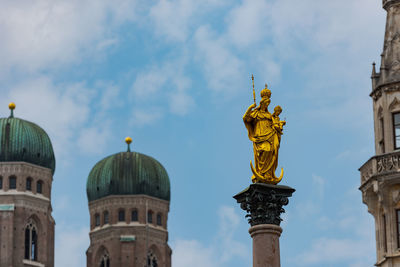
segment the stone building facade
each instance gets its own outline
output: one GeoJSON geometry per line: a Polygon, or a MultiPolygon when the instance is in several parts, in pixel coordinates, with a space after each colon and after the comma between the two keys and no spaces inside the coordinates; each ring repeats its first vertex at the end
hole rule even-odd
{"type": "Polygon", "coordinates": [[[370,95],[372,97],[376,155],[372,157],[360,168],[362,197],[363,201],[368,207],[368,211],[373,215],[375,222],[377,260],[376,266],[385,267],[400,266],[400,0],[383,0],[383,7],[387,12],[386,28],[384,40],[383,52],[381,56],[381,63],[379,71],[376,70],[375,64],[373,64],[372,77],[372,91],[370,95]]]}
{"type": "Polygon", "coordinates": [[[168,240],[167,221],[167,216],[169,209],[169,202],[145,195],[137,195],[135,196],[110,196],[91,202],[89,206],[91,221],[91,227],[90,236],[91,244],[87,252],[87,267],[100,267],[104,260],[104,267],[112,266],[171,266],[171,251],[166,241],[168,240]],[[111,262],[107,266],[106,261],[111,262]],[[124,212],[123,216],[119,213],[124,212]]]}

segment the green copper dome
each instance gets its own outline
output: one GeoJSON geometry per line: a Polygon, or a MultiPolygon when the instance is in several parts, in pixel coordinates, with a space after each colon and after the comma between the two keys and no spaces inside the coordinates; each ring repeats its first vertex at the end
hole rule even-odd
{"type": "Polygon", "coordinates": [[[21,161],[34,164],[51,169],[53,174],[55,170],[55,159],[52,145],[50,139],[44,130],[34,123],[17,118],[14,118],[12,114],[9,118],[0,118],[0,162],[16,162],[21,161]]]}
{"type": "Polygon", "coordinates": [[[105,158],[97,163],[90,172],[87,182],[87,194],[89,202],[111,195],[130,195],[143,194],[170,201],[170,183],[168,175],[163,166],[156,159],[140,153],[127,151],[115,154],[105,158]]]}

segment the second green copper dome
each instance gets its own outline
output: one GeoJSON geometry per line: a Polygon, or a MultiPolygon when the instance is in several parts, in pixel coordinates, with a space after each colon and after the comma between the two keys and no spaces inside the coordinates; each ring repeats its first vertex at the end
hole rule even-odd
{"type": "Polygon", "coordinates": [[[132,195],[143,194],[170,201],[170,183],[168,175],[164,167],[158,161],[151,157],[137,152],[121,152],[105,158],[96,164],[90,172],[87,182],[87,192],[88,200],[93,201],[111,195],[132,195]]]}

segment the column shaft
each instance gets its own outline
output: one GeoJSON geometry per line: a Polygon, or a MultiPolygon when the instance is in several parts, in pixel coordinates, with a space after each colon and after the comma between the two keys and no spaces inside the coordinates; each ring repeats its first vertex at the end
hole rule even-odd
{"type": "Polygon", "coordinates": [[[262,224],[253,226],[248,230],[253,240],[253,267],[280,267],[280,257],[279,238],[282,232],[282,228],[279,226],[271,224],[262,224]]]}

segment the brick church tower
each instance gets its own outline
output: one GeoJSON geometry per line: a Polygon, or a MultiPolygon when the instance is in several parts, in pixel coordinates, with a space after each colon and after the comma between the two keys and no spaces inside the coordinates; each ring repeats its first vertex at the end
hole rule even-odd
{"type": "Polygon", "coordinates": [[[368,207],[368,211],[374,216],[375,223],[377,260],[376,266],[385,267],[400,266],[400,143],[400,0],[383,0],[383,7],[387,12],[386,30],[384,40],[383,52],[381,56],[381,63],[379,72],[377,72],[373,63],[372,80],[372,91],[370,95],[372,97],[375,139],[375,149],[376,155],[371,158],[360,168],[362,197],[363,201],[368,207]]]}
{"type": "Polygon", "coordinates": [[[54,267],[54,229],[55,223],[52,216],[51,195],[52,182],[55,169],[55,159],[51,142],[45,131],[35,124],[12,116],[15,104],[10,103],[11,115],[7,118],[0,118],[0,267],[54,267]]]}
{"type": "Polygon", "coordinates": [[[87,267],[171,267],[171,251],[167,243],[168,239],[167,221],[168,217],[170,196],[170,182],[167,172],[159,162],[153,158],[137,152],[131,152],[129,146],[131,139],[127,137],[128,151],[115,154],[107,157],[97,163],[90,172],[87,182],[87,194],[89,203],[90,221],[90,245],[87,251],[87,267]]]}

